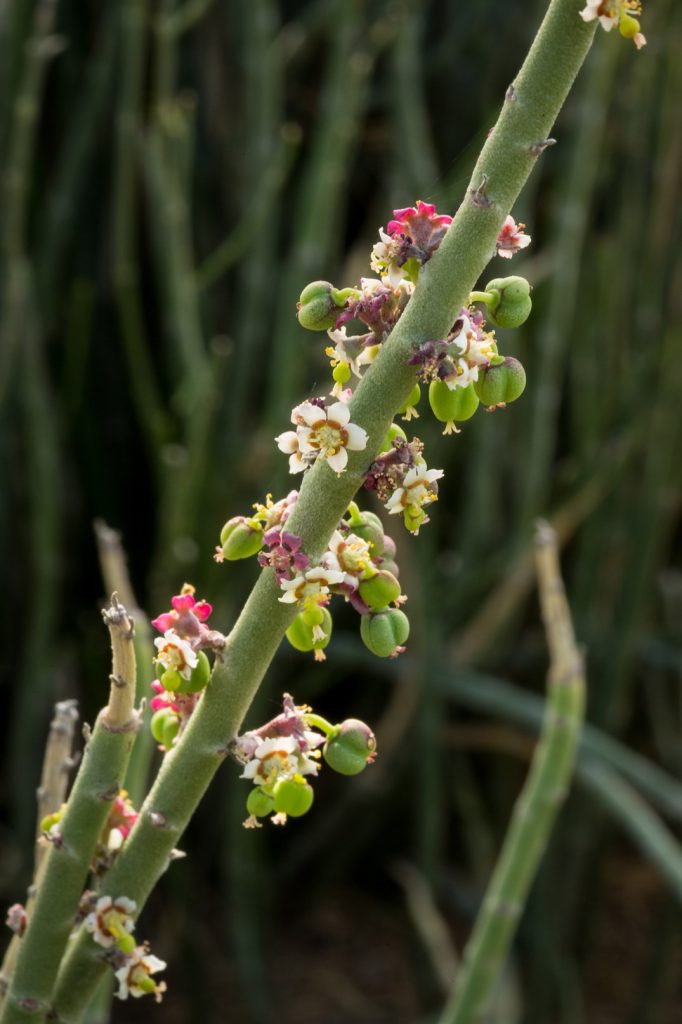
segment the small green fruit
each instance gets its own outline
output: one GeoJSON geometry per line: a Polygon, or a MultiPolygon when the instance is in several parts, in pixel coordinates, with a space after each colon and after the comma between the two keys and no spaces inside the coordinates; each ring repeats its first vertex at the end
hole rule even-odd
{"type": "Polygon", "coordinates": [[[204,651],[198,651],[198,662],[192,671],[189,680],[182,680],[179,689],[180,693],[198,692],[205,688],[210,678],[211,672],[211,665],[204,651]]]}
{"type": "Polygon", "coordinates": [[[400,596],[401,590],[399,582],[391,572],[383,568],[370,578],[359,583],[359,594],[363,601],[372,611],[377,612],[383,610],[400,596]]]}
{"type": "Polygon", "coordinates": [[[456,422],[462,422],[471,418],[477,410],[479,403],[479,399],[472,385],[462,388],[458,387],[451,390],[445,382],[438,380],[431,383],[429,387],[429,403],[436,418],[450,427],[456,422]]]}
{"type": "Polygon", "coordinates": [[[308,611],[301,612],[297,615],[286,633],[287,640],[296,649],[303,652],[322,650],[328,646],[332,632],[332,617],[327,608],[320,608],[322,615],[320,622],[311,622],[306,620],[306,616],[310,617],[308,611]],[[324,639],[313,639],[313,632],[315,627],[322,630],[324,634],[324,639]]]}
{"type": "Polygon", "coordinates": [[[309,811],[313,803],[314,795],[312,787],[308,783],[299,782],[294,779],[281,780],[276,786],[274,792],[274,808],[276,812],[286,814],[292,817],[300,817],[309,811]]]}
{"type": "Polygon", "coordinates": [[[256,817],[265,817],[272,813],[274,806],[274,800],[271,795],[263,791],[262,787],[254,787],[250,792],[246,802],[247,813],[256,817]]]}
{"type": "Polygon", "coordinates": [[[226,522],[221,531],[220,538],[223,556],[227,560],[237,560],[250,557],[260,551],[263,545],[263,530],[261,522],[241,516],[233,518],[226,522]]]}
{"type": "Polygon", "coordinates": [[[345,361],[339,361],[332,371],[332,376],[335,382],[342,385],[346,383],[351,377],[351,370],[349,364],[345,361]]]}
{"type": "Polygon", "coordinates": [[[358,774],[363,771],[376,749],[376,739],[370,728],[363,722],[350,718],[342,723],[335,734],[329,738],[323,749],[323,756],[328,765],[334,770],[341,774],[349,776],[358,774]]]}
{"type": "Polygon", "coordinates": [[[391,657],[399,653],[398,649],[408,639],[410,627],[408,618],[403,611],[396,609],[389,609],[378,613],[362,616],[361,621],[361,637],[366,646],[371,652],[380,657],[391,657]]]}
{"type": "Polygon", "coordinates": [[[521,277],[514,276],[506,278],[492,280],[486,286],[485,291],[494,295],[494,300],[488,306],[487,318],[495,325],[504,328],[515,328],[523,324],[530,314],[532,307],[529,282],[521,277]]]}
{"type": "Polygon", "coordinates": [[[421,398],[421,390],[419,384],[416,383],[402,407],[397,411],[403,416],[408,419],[413,415],[416,415],[415,410],[421,398]]]}
{"type": "Polygon", "coordinates": [[[162,708],[153,715],[150,723],[150,727],[152,735],[157,742],[167,750],[171,749],[174,740],[178,734],[180,725],[180,721],[178,716],[171,708],[162,708]]]}
{"type": "Polygon", "coordinates": [[[306,286],[300,296],[297,314],[298,320],[302,327],[315,331],[325,331],[333,327],[340,312],[339,307],[333,299],[332,294],[335,289],[328,281],[315,281],[306,286]]]}
{"type": "Polygon", "coordinates": [[[174,692],[180,689],[183,681],[182,678],[176,670],[172,669],[167,669],[161,676],[159,680],[165,691],[174,692]]]}
{"type": "Polygon", "coordinates": [[[507,404],[516,400],[523,393],[526,383],[526,375],[522,364],[513,357],[506,357],[501,364],[489,367],[480,373],[474,387],[481,402],[490,408],[507,404]]]}

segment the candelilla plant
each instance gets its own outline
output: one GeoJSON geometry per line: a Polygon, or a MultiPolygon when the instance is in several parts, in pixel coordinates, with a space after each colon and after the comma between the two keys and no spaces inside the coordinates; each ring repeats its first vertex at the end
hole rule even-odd
{"type": "MultiPolygon", "coordinates": [[[[460,207],[453,218],[425,201],[393,212],[368,256],[372,276],[346,287],[313,280],[300,294],[296,315],[302,327],[323,334],[331,371],[327,389],[293,406],[290,425],[274,439],[301,487],[226,520],[214,557],[222,564],[252,557],[259,567],[258,580],[232,630],[226,635],[209,623],[213,608],[186,583],[154,621],[156,678],[149,696],[152,734],[163,756],[160,770],[141,808],[134,808],[121,783],[140,717],[134,708],[134,659],[131,622],[116,598],[105,614],[114,649],[110,700],[87,743],[81,768],[66,803],[48,809],[41,821],[42,844],[50,851],[28,909],[13,905],[8,916],[16,954],[5,971],[1,1024],[27,1021],[79,1022],[102,974],[113,971],[118,998],[152,996],[159,1002],[168,984],[160,977],[166,966],[140,936],[137,918],[151,890],[176,855],[177,842],[216,770],[227,759],[245,780],[245,826],[281,825],[312,810],[314,780],[324,766],[348,777],[364,771],[378,755],[372,727],[352,717],[334,724],[285,693],[281,712],[265,724],[239,731],[282,636],[297,650],[323,661],[332,636],[334,598],[347,602],[360,617],[359,634],[366,647],[380,658],[395,658],[403,652],[410,630],[393,540],[385,527],[396,516],[414,536],[429,522],[445,470],[428,466],[424,443],[407,428],[429,408],[446,435],[457,435],[476,412],[501,410],[523,395],[525,369],[497,338],[495,328],[518,328],[532,312],[531,285],[519,275],[478,280],[492,257],[511,258],[532,240],[510,211],[541,152],[552,143],[549,132],[599,25],[644,45],[633,0],[592,0],[581,10],[578,0],[553,0],[525,62],[506,94],[497,123],[489,134],[460,207]]],[[[580,721],[581,690],[554,678],[551,715],[523,815],[537,827],[514,825],[466,961],[466,972],[445,1016],[449,1020],[479,1020],[514,928],[507,914],[497,914],[499,899],[513,900],[517,919],[549,830],[548,795],[566,787],[580,721]]]]}

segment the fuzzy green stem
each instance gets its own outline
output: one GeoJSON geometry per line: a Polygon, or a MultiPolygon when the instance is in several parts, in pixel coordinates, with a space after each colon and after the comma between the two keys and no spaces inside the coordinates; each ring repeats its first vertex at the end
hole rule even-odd
{"type": "Polygon", "coordinates": [[[440,1024],[472,1024],[484,1020],[538,867],[546,847],[555,818],[566,796],[575,761],[584,712],[584,682],[582,661],[575,639],[560,572],[556,534],[545,524],[540,525],[537,539],[536,562],[541,606],[550,654],[547,704],[540,741],[532,761],[527,781],[517,801],[503,847],[466,949],[461,970],[457,977],[453,992],[440,1020],[440,1024]]]}
{"type": "MultiPolygon", "coordinates": [[[[36,892],[41,883],[48,849],[42,840],[41,823],[47,815],[59,809],[66,794],[70,769],[74,762],[71,756],[75,726],[78,719],[78,713],[75,700],[66,700],[56,704],[54,717],[51,721],[42,768],[40,785],[37,792],[38,811],[37,815],[33,881],[25,909],[30,919],[35,901],[36,892]]],[[[20,936],[14,935],[10,943],[0,969],[0,1007],[3,1002],[13,974],[21,942],[20,936]]]]}
{"type": "Polygon", "coordinates": [[[85,751],[84,758],[56,836],[52,840],[40,886],[26,932],[22,939],[13,978],[0,1017],[1,1024],[19,1024],[26,1021],[42,1022],[50,1008],[53,987],[88,875],[93,852],[107,819],[111,806],[121,787],[138,723],[134,706],[135,684],[135,659],[132,641],[133,627],[123,607],[114,597],[111,607],[103,613],[112,641],[113,660],[109,704],[100,714],[85,751]]]}
{"type": "MultiPolygon", "coordinates": [[[[304,549],[313,563],[319,559],[332,533],[364,479],[372,454],[378,451],[395,412],[402,406],[414,386],[415,372],[406,362],[418,343],[445,336],[493,252],[502,223],[537,160],[539,143],[546,138],[592,42],[595,29],[580,20],[578,0],[553,0],[544,21],[475,168],[471,187],[437,253],[422,271],[417,290],[387,343],[360,383],[351,404],[351,419],[369,432],[367,450],[350,454],[347,470],[339,477],[321,459],[305,476],[287,529],[301,536],[304,549]]],[[[211,682],[177,747],[167,756],[135,826],[105,883],[104,892],[131,896],[140,908],[169,862],[170,854],[238,730],[296,608],[279,603],[280,592],[271,569],[262,572],[217,662],[211,682]]],[[[55,1008],[64,1024],[78,1021],[104,968],[94,956],[89,936],[78,937],[62,967],[55,997],[55,1008]]]]}

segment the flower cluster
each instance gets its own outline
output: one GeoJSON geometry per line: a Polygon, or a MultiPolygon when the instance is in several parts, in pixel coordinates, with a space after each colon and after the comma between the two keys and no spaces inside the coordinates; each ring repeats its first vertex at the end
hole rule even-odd
{"type": "Polygon", "coordinates": [[[248,816],[244,824],[247,828],[261,827],[259,819],[270,816],[274,824],[283,825],[289,817],[299,817],[308,812],[313,804],[313,789],[307,779],[317,776],[323,759],[340,774],[352,775],[361,772],[375,755],[376,741],[369,727],[354,719],[335,726],[317,715],[307,706],[296,706],[292,697],[285,693],[282,713],[258,729],[249,731],[236,739],[231,750],[243,767],[242,777],[251,781],[253,786],[246,803],[248,816]]]}
{"type": "MultiPolygon", "coordinates": [[[[258,554],[258,561],[265,568],[272,568],[282,593],[279,602],[295,606],[297,614],[286,634],[291,645],[301,652],[312,652],[317,662],[325,659],[324,651],[330,642],[333,625],[329,605],[334,594],[342,597],[365,619],[381,615],[391,623],[396,639],[388,648],[386,642],[377,645],[372,641],[366,627],[361,622],[361,636],[369,648],[382,656],[392,656],[400,652],[409,632],[409,622],[400,607],[406,599],[401,593],[395,543],[385,533],[380,519],[374,513],[362,512],[353,501],[340,521],[318,563],[313,566],[302,546],[302,539],[282,524],[263,533],[263,547],[258,554]]],[[[441,475],[441,471],[428,471],[420,458],[421,442],[416,440],[409,445],[405,441],[400,451],[389,444],[384,459],[374,463],[368,478],[386,501],[394,491],[396,503],[403,494],[410,494],[405,498],[406,518],[426,522],[425,515],[414,512],[415,507],[435,499],[435,479],[441,475]],[[416,465],[428,483],[428,493],[419,490],[407,473],[416,465]]],[[[228,551],[226,556],[230,561],[243,556],[228,551]]],[[[290,494],[288,508],[294,507],[290,494]]]]}
{"type": "MultiPolygon", "coordinates": [[[[275,441],[289,457],[291,473],[303,472],[322,456],[339,475],[346,469],[349,451],[365,451],[368,437],[361,427],[350,422],[351,383],[372,363],[411,299],[420,271],[438,249],[453,218],[436,212],[434,205],[418,201],[415,206],[395,211],[372,251],[370,263],[379,278],[361,278],[359,287],[340,290],[325,281],[314,281],[303,290],[297,307],[299,322],[309,330],[326,330],[332,344],[325,349],[332,365],[332,400],[316,397],[295,407],[291,417],[296,429],[279,435],[275,441]]],[[[408,362],[414,369],[418,380],[400,412],[406,421],[419,415],[416,409],[422,393],[418,382],[429,384],[429,403],[436,418],[444,424],[444,434],[460,433],[457,424],[472,417],[481,402],[489,410],[500,408],[519,397],[526,382],[520,362],[500,355],[494,331],[486,327],[486,317],[495,327],[517,327],[529,316],[531,305],[529,283],[518,277],[491,280],[484,291],[471,293],[469,304],[462,308],[447,337],[419,344],[408,362]],[[478,301],[488,307],[485,314],[473,304],[478,301]]],[[[414,441],[421,458],[412,455],[403,431],[393,423],[378,458],[369,468],[366,487],[376,490],[390,514],[402,513],[405,526],[415,534],[428,518],[423,508],[437,499],[437,482],[443,471],[429,469],[421,453],[421,442],[414,441]]],[[[507,260],[530,244],[531,238],[511,214],[503,221],[496,242],[496,253],[507,260]]],[[[276,568],[280,555],[288,567],[292,552],[281,547],[277,556],[269,556],[267,563],[276,568]]],[[[308,575],[297,583],[298,589],[317,579],[308,575]]],[[[253,536],[253,547],[261,543],[253,536]]]]}
{"type": "Polygon", "coordinates": [[[386,229],[379,228],[380,240],[373,248],[370,263],[374,271],[387,278],[392,287],[396,287],[405,277],[416,283],[420,267],[429,260],[440,244],[452,219],[449,215],[437,215],[434,205],[418,201],[415,207],[394,210],[394,218],[388,222],[386,229]]]}
{"type": "Polygon", "coordinates": [[[450,390],[467,387],[478,380],[480,369],[487,368],[498,354],[494,332],[484,330],[485,320],[481,312],[463,307],[447,338],[441,341],[429,341],[419,346],[409,363],[417,368],[417,376],[422,383],[437,380],[444,381],[450,390]]]}
{"type": "MultiPolygon", "coordinates": [[[[91,869],[99,877],[109,870],[138,818],[138,814],[133,805],[126,790],[121,789],[112,804],[106,821],[95,848],[91,863],[91,869]]],[[[41,822],[41,829],[44,839],[53,842],[58,842],[60,837],[60,824],[68,805],[64,802],[58,810],[44,817],[41,822]]]]}
{"type": "Polygon", "coordinates": [[[124,895],[114,898],[107,895],[95,899],[93,893],[89,901],[92,907],[83,920],[83,928],[92,934],[93,941],[107,951],[107,957],[114,969],[118,983],[117,998],[124,1000],[130,995],[136,998],[151,994],[160,1003],[166,988],[165,982],[157,982],[151,976],[166,968],[166,963],[150,953],[148,943],[138,945],[134,936],[136,903],[124,895]]]}
{"type": "MultiPolygon", "coordinates": [[[[279,449],[288,456],[291,473],[304,472],[322,458],[338,476],[346,471],[350,452],[364,452],[369,439],[365,429],[351,421],[352,382],[374,361],[412,297],[420,273],[440,245],[453,218],[437,212],[433,205],[418,200],[415,206],[395,211],[369,258],[377,278],[361,278],[359,287],[339,289],[324,281],[313,281],[303,289],[296,310],[302,327],[328,333],[333,382],[329,397],[315,397],[296,405],[290,416],[294,428],[275,437],[279,449]]],[[[404,649],[410,625],[400,605],[407,599],[401,594],[394,546],[376,515],[361,512],[353,502],[320,557],[314,564],[288,521],[298,496],[295,490],[279,502],[255,506],[255,515],[234,517],[224,524],[216,554],[217,561],[242,559],[257,554],[260,566],[272,569],[282,592],[280,602],[295,606],[297,614],[286,634],[290,644],[300,651],[313,652],[316,660],[323,660],[333,630],[329,604],[339,594],[361,615],[361,638],[380,657],[394,657],[404,649]]],[[[429,406],[448,434],[459,433],[458,424],[471,418],[481,403],[489,410],[500,408],[519,397],[525,387],[525,374],[518,360],[500,355],[494,327],[516,328],[526,320],[532,307],[528,282],[518,276],[491,280],[483,291],[473,292],[446,337],[417,344],[409,361],[417,379],[400,412],[405,420],[417,417],[422,385],[429,386],[429,406]]],[[[415,535],[429,519],[426,509],[437,500],[442,470],[428,467],[419,438],[409,440],[401,427],[393,422],[376,457],[366,463],[365,488],[374,491],[390,515],[401,515],[406,528],[415,535]]],[[[495,253],[508,260],[532,241],[511,214],[500,224],[495,253]]],[[[194,649],[166,636],[156,642],[171,670],[181,676],[194,672],[194,649]]]]}
{"type": "Polygon", "coordinates": [[[155,695],[149,703],[154,713],[151,723],[151,730],[161,749],[168,751],[184,728],[210,678],[211,666],[205,650],[218,650],[224,645],[225,639],[222,634],[205,625],[213,607],[204,600],[196,601],[194,587],[185,583],[180,593],[172,598],[170,611],[163,613],[152,621],[152,625],[164,635],[154,640],[157,651],[155,661],[160,676],[151,684],[155,695]]]}
{"type": "Polygon", "coordinates": [[[637,49],[641,49],[646,43],[646,38],[641,32],[638,17],[642,12],[641,3],[637,0],[587,0],[585,7],[579,12],[584,21],[590,22],[598,19],[601,26],[605,31],[610,32],[614,26],[618,26],[620,34],[625,38],[632,39],[637,49]]]}

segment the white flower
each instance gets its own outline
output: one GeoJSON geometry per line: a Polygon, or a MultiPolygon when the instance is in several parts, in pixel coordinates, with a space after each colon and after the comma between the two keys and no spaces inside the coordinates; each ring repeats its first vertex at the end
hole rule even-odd
{"type": "Polygon", "coordinates": [[[614,4],[609,2],[609,0],[587,0],[585,8],[579,12],[581,17],[585,22],[590,22],[598,18],[602,27],[606,32],[610,31],[618,23],[618,12],[614,4]]]}
{"type": "Polygon", "coordinates": [[[443,470],[428,470],[424,460],[420,460],[415,467],[409,470],[403,479],[401,486],[395,490],[384,507],[392,514],[399,514],[403,512],[409,507],[421,507],[437,500],[437,492],[431,485],[436,481],[444,476],[443,470]]]}
{"type": "Polygon", "coordinates": [[[166,982],[156,982],[149,976],[166,968],[166,963],[154,955],[148,953],[147,944],[136,948],[120,969],[114,973],[119,983],[119,988],[116,994],[119,999],[126,1000],[129,994],[138,999],[147,994],[153,994],[157,1003],[161,1002],[162,996],[166,989],[166,982]]]}
{"type": "Polygon", "coordinates": [[[345,536],[336,529],[331,538],[327,550],[323,556],[323,562],[326,567],[332,570],[339,571],[344,575],[344,581],[355,587],[367,568],[372,566],[370,547],[368,542],[354,534],[350,534],[345,536]]]}
{"type": "Polygon", "coordinates": [[[458,347],[461,355],[456,361],[457,374],[446,378],[445,382],[450,390],[454,390],[458,387],[464,388],[478,380],[480,366],[488,366],[492,357],[496,353],[495,342],[493,336],[476,328],[467,316],[462,316],[462,326],[458,334],[450,340],[458,347]]]}
{"type": "Polygon", "coordinates": [[[362,367],[371,364],[376,357],[380,347],[379,345],[363,346],[358,349],[358,342],[353,342],[349,339],[345,325],[337,329],[328,331],[328,336],[334,343],[334,347],[330,347],[326,350],[326,354],[338,362],[346,362],[355,376],[360,377],[362,373],[362,367]]]}
{"type": "Polygon", "coordinates": [[[319,768],[319,754],[310,756],[301,747],[295,736],[280,736],[262,739],[254,751],[253,757],[245,766],[241,777],[252,780],[254,784],[271,786],[283,779],[291,779],[298,775],[317,775],[319,768]]]}
{"type": "Polygon", "coordinates": [[[93,934],[93,938],[96,943],[104,948],[108,948],[118,943],[119,938],[125,933],[131,933],[134,928],[134,921],[132,916],[136,909],[136,902],[124,896],[118,897],[115,901],[109,896],[104,896],[99,898],[95,906],[95,910],[86,916],[84,923],[85,929],[93,934]]]}
{"type": "Polygon", "coordinates": [[[278,446],[279,450],[290,456],[289,460],[290,472],[293,473],[301,472],[306,469],[309,463],[301,454],[299,448],[299,438],[297,432],[293,431],[287,431],[277,436],[275,440],[278,446]]]}
{"type": "Polygon", "coordinates": [[[290,580],[282,580],[280,584],[281,589],[285,591],[284,595],[278,600],[282,603],[298,603],[303,606],[307,603],[320,603],[328,596],[330,586],[342,583],[344,579],[343,572],[319,566],[303,573],[290,580]]]}
{"type": "Polygon", "coordinates": [[[406,274],[402,266],[398,266],[396,259],[400,249],[400,245],[380,227],[379,231],[380,241],[373,246],[370,258],[371,269],[382,276],[382,279],[387,280],[391,287],[396,288],[400,285],[406,274]]]}
{"type": "Polygon", "coordinates": [[[333,403],[328,409],[322,409],[316,405],[305,402],[296,408],[304,422],[297,429],[300,450],[305,455],[318,455],[326,460],[334,471],[339,475],[345,470],[348,459],[348,450],[360,451],[365,449],[367,442],[367,432],[357,425],[350,423],[350,412],[348,406],[342,402],[333,403]]]}
{"type": "Polygon", "coordinates": [[[346,403],[336,402],[326,409],[311,402],[304,402],[294,408],[291,419],[298,429],[279,435],[276,439],[279,449],[290,455],[290,472],[300,472],[317,457],[324,458],[339,476],[345,469],[348,459],[347,451],[362,451],[367,445],[367,434],[364,429],[350,422],[350,412],[346,403]]]}
{"type": "Polygon", "coordinates": [[[190,642],[180,637],[175,630],[169,629],[165,633],[163,638],[156,638],[154,642],[158,652],[155,660],[162,665],[164,669],[176,671],[182,678],[189,679],[193,669],[198,665],[198,657],[190,642]]]}

